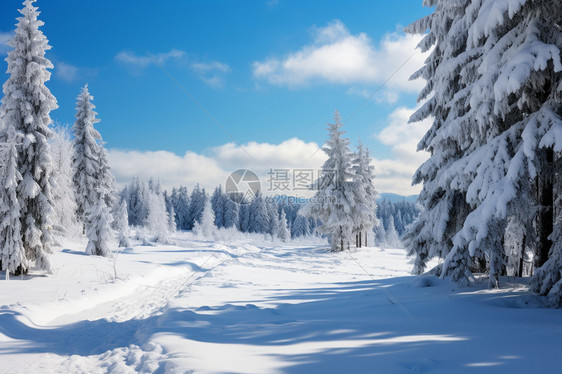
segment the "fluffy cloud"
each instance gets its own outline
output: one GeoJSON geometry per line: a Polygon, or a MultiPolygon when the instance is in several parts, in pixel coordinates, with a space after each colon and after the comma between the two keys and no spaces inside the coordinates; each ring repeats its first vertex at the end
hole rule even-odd
{"type": "Polygon", "coordinates": [[[405,195],[417,194],[421,189],[421,185],[411,186],[412,176],[417,169],[430,155],[426,152],[416,152],[417,144],[430,127],[431,123],[431,119],[427,119],[421,122],[415,123],[408,123],[409,118],[417,108],[413,108],[399,107],[389,115],[389,125],[376,135],[376,138],[384,144],[392,147],[392,158],[386,159],[375,159],[374,162],[377,176],[375,180],[377,189],[384,192],[392,192],[405,195]]]}
{"type": "Polygon", "coordinates": [[[118,184],[122,186],[127,183],[135,176],[159,179],[165,188],[182,185],[192,187],[199,182],[203,187],[212,188],[220,184],[224,185],[229,174],[236,169],[245,168],[255,171],[261,178],[264,190],[267,188],[267,181],[269,169],[311,168],[316,170],[320,168],[326,158],[323,152],[315,152],[318,148],[317,144],[312,142],[308,143],[296,138],[292,138],[279,144],[259,143],[251,142],[242,146],[230,143],[210,149],[208,156],[187,151],[182,157],[167,151],[152,151],[142,152],[111,149],[108,153],[111,167],[118,184]]]}
{"type": "Polygon", "coordinates": [[[324,27],[314,29],[312,43],[282,58],[271,58],[253,63],[253,73],[255,78],[262,79],[272,84],[293,87],[301,86],[315,82],[326,82],[338,84],[382,84],[388,79],[386,86],[394,90],[405,92],[418,92],[423,85],[421,81],[409,82],[409,76],[423,65],[425,56],[415,48],[421,39],[420,35],[409,35],[401,33],[386,34],[377,47],[364,32],[353,36],[341,21],[337,20],[324,27]],[[397,68],[406,64],[394,74],[397,68]]]}
{"type": "Polygon", "coordinates": [[[131,73],[136,74],[140,73],[153,64],[158,65],[164,65],[170,61],[174,61],[188,67],[193,72],[206,84],[215,88],[223,87],[226,74],[230,73],[230,67],[226,64],[218,61],[202,62],[196,61],[186,57],[186,52],[172,48],[170,51],[153,55],[148,54],[144,55],[139,55],[129,51],[122,51],[115,56],[115,60],[128,68],[131,73]]]}
{"type": "Polygon", "coordinates": [[[163,53],[159,53],[155,55],[138,55],[130,51],[123,51],[119,53],[115,56],[116,61],[117,61],[131,69],[136,72],[149,66],[153,64],[164,64],[170,60],[177,60],[181,59],[185,56],[185,52],[175,49],[173,49],[168,52],[163,53]]]}
{"type": "Polygon", "coordinates": [[[8,44],[8,43],[13,37],[14,36],[14,32],[10,31],[11,32],[0,32],[0,53],[3,54],[8,52],[11,48],[8,44]]]}
{"type": "Polygon", "coordinates": [[[207,63],[199,62],[194,62],[190,64],[191,69],[197,74],[200,79],[208,85],[212,87],[220,88],[224,85],[224,81],[225,75],[230,71],[230,67],[227,64],[216,61],[212,61],[207,63]]]}
{"type": "Polygon", "coordinates": [[[62,80],[70,83],[75,82],[82,79],[88,79],[93,77],[98,73],[97,69],[87,68],[83,67],[79,67],[60,61],[53,61],[55,72],[55,77],[62,80]]]}
{"type": "MultiPolygon", "coordinates": [[[[113,149],[109,150],[109,161],[119,186],[127,185],[134,176],[159,179],[163,186],[168,189],[175,186],[185,185],[191,188],[197,183],[208,189],[224,184],[231,171],[243,168],[253,170],[261,178],[263,190],[267,192],[270,169],[312,169],[318,172],[326,158],[324,152],[318,151],[319,145],[313,142],[306,142],[296,137],[277,144],[251,142],[241,145],[229,143],[213,148],[202,154],[187,152],[182,156],[166,151],[130,151],[113,149]]],[[[411,187],[412,175],[419,165],[427,158],[427,154],[416,152],[416,145],[429,126],[429,121],[418,124],[407,124],[408,118],[415,109],[399,108],[389,118],[389,126],[376,135],[381,142],[392,147],[394,157],[386,159],[373,159],[376,170],[375,186],[379,192],[391,192],[406,195],[419,193],[419,186],[411,187]]]]}

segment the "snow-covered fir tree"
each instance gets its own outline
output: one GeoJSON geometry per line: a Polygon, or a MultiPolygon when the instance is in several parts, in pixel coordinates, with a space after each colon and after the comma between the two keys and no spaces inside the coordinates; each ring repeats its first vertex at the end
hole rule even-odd
{"type": "Polygon", "coordinates": [[[196,221],[193,230],[194,233],[205,238],[212,239],[216,232],[217,228],[215,224],[215,217],[210,199],[205,199],[203,211],[201,215],[200,220],[196,221]]]}
{"type": "MultiPolygon", "coordinates": [[[[554,179],[560,168],[558,161],[562,148],[561,121],[562,73],[562,32],[559,26],[562,10],[550,1],[436,1],[434,14],[416,23],[409,30],[420,32],[430,30],[421,45],[425,48],[436,45],[420,74],[429,81],[419,98],[430,98],[411,119],[417,120],[431,116],[435,117],[433,125],[420,144],[420,148],[430,151],[431,157],[418,171],[414,181],[425,183],[420,199],[426,209],[407,237],[407,244],[411,252],[417,255],[417,272],[422,271],[426,260],[435,256],[443,258],[442,274],[464,285],[468,284],[473,270],[488,272],[491,286],[497,286],[499,277],[506,273],[504,237],[523,229],[524,239],[519,244],[519,253],[534,252],[536,267],[545,266],[556,251],[551,239],[557,231],[555,189],[554,179]]],[[[556,277],[551,267],[548,271],[535,271],[534,284],[540,284],[539,277],[556,277]]],[[[552,289],[539,287],[540,294],[549,294],[552,289]]]]}
{"type": "Polygon", "coordinates": [[[113,224],[114,229],[117,231],[118,235],[119,247],[130,247],[131,245],[129,237],[130,233],[129,227],[128,218],[127,204],[125,199],[122,199],[118,206],[118,207],[113,224]]]}
{"type": "Polygon", "coordinates": [[[190,213],[189,210],[190,203],[188,189],[184,186],[182,186],[178,189],[174,189],[172,193],[172,198],[175,214],[176,212],[176,221],[178,229],[184,230],[188,230],[190,213]]]}
{"type": "Polygon", "coordinates": [[[469,209],[466,203],[465,192],[461,189],[450,188],[452,175],[445,175],[455,161],[460,159],[471,135],[462,124],[468,97],[467,87],[474,81],[475,70],[474,51],[466,50],[467,28],[471,25],[461,21],[462,16],[475,13],[466,11],[471,0],[453,1],[445,1],[437,0],[425,5],[436,7],[434,13],[410,25],[405,31],[416,33],[424,33],[429,30],[419,46],[424,53],[433,48],[425,64],[412,78],[423,77],[427,82],[425,88],[420,92],[418,100],[426,100],[424,105],[413,115],[410,121],[420,121],[433,115],[433,125],[418,144],[418,150],[427,150],[432,156],[414,173],[414,183],[424,183],[419,199],[424,209],[422,214],[410,228],[404,239],[410,255],[415,255],[414,273],[422,273],[425,269],[427,261],[434,257],[444,258],[450,252],[453,237],[460,229],[469,209]],[[457,131],[443,131],[452,127],[457,131]],[[461,95],[462,90],[467,93],[461,95]]]}
{"type": "Polygon", "coordinates": [[[308,236],[311,233],[309,224],[309,220],[301,214],[298,214],[293,222],[291,229],[291,234],[293,238],[304,236],[308,236]]]}
{"type": "Polygon", "coordinates": [[[167,243],[169,239],[169,216],[166,209],[165,201],[163,195],[158,193],[159,189],[149,187],[146,204],[148,213],[146,218],[145,225],[154,236],[154,241],[158,242],[167,243]]]}
{"type": "Polygon", "coordinates": [[[130,225],[139,227],[145,224],[148,213],[148,207],[147,207],[149,192],[146,183],[138,177],[134,177],[130,185],[123,191],[122,196],[127,202],[129,222],[130,225]]]}
{"type": "MultiPolygon", "coordinates": [[[[53,136],[49,127],[51,123],[50,112],[57,107],[56,99],[45,85],[51,74],[48,70],[53,68],[52,64],[45,56],[46,51],[50,49],[47,39],[40,29],[44,23],[38,19],[38,8],[33,6],[34,0],[26,0],[18,18],[14,37],[10,40],[9,45],[13,48],[6,57],[8,78],[3,86],[2,111],[3,128],[15,130],[18,170],[22,178],[17,185],[17,199],[21,207],[20,217],[22,240],[27,259],[34,262],[37,267],[50,271],[51,267],[48,258],[52,242],[51,231],[53,210],[52,205],[52,161],[48,141],[53,136]]],[[[27,273],[28,267],[21,266],[19,271],[27,273]]]]}
{"type": "Polygon", "coordinates": [[[248,208],[248,232],[255,233],[269,233],[271,228],[270,223],[270,217],[267,206],[266,202],[261,193],[262,192],[258,192],[253,200],[250,204],[248,208]]]}
{"type": "Polygon", "coordinates": [[[187,218],[186,230],[192,230],[195,222],[200,220],[202,215],[205,203],[207,196],[205,190],[200,187],[198,183],[193,190],[190,197],[189,202],[190,202],[189,209],[189,214],[187,218]]]}
{"type": "Polygon", "coordinates": [[[276,236],[284,242],[288,241],[291,237],[291,234],[289,229],[288,226],[286,215],[284,210],[281,210],[281,214],[279,222],[279,228],[276,236]]]}
{"type": "Polygon", "coordinates": [[[225,227],[225,212],[226,208],[225,203],[226,196],[223,194],[221,185],[215,188],[215,189],[213,194],[211,198],[211,203],[213,211],[215,214],[215,224],[218,228],[225,227]]]}
{"type": "Polygon", "coordinates": [[[278,209],[277,205],[268,199],[264,202],[266,203],[266,207],[268,214],[268,233],[274,237],[278,236],[279,231],[280,229],[280,225],[278,209]]]}
{"type": "Polygon", "coordinates": [[[17,188],[18,184],[21,180],[21,176],[17,168],[17,153],[15,132],[14,128],[9,128],[6,141],[1,144],[0,151],[0,263],[0,269],[6,272],[6,279],[8,279],[10,273],[21,274],[24,270],[29,268],[29,264],[22,241],[20,220],[21,208],[17,199],[17,188]]]}
{"type": "Polygon", "coordinates": [[[89,240],[86,252],[93,255],[107,256],[111,254],[109,247],[110,239],[112,235],[110,225],[113,220],[110,213],[114,199],[113,183],[106,151],[103,147],[103,143],[100,133],[92,126],[100,121],[96,117],[95,107],[92,102],[93,97],[90,93],[86,84],[77,98],[76,111],[76,120],[72,128],[74,132],[74,153],[72,163],[74,171],[73,181],[75,187],[78,207],[77,211],[84,223],[86,234],[89,240]]]}
{"type": "Polygon", "coordinates": [[[224,201],[224,228],[236,227],[238,226],[239,218],[240,205],[235,201],[231,200],[227,195],[224,201]]]}
{"type": "Polygon", "coordinates": [[[353,172],[355,203],[353,207],[353,213],[354,225],[353,230],[358,239],[356,244],[360,246],[364,245],[368,245],[368,234],[378,224],[378,220],[376,216],[376,212],[377,202],[376,204],[377,193],[373,185],[374,173],[374,168],[371,164],[371,160],[369,152],[360,142],[357,148],[352,168],[353,172]]]}
{"type": "Polygon", "coordinates": [[[333,250],[344,250],[350,243],[353,227],[353,207],[355,203],[355,198],[353,190],[353,176],[350,171],[352,154],[349,148],[349,140],[343,137],[342,125],[339,113],[337,110],[334,116],[334,124],[329,124],[329,138],[322,150],[327,154],[328,158],[322,168],[322,174],[317,184],[317,189],[312,202],[304,206],[302,213],[318,220],[323,223],[316,229],[323,234],[329,235],[333,250]]]}
{"type": "Polygon", "coordinates": [[[73,181],[74,173],[72,166],[73,150],[73,144],[67,127],[59,126],[54,129],[54,136],[50,142],[54,168],[53,170],[54,182],[53,197],[54,219],[54,227],[56,231],[64,235],[77,235],[82,234],[82,228],[77,219],[76,213],[77,207],[75,190],[73,181]]]}
{"type": "Polygon", "coordinates": [[[398,248],[402,246],[394,225],[394,218],[391,216],[389,220],[388,228],[385,231],[385,246],[391,248],[398,248]]]}
{"type": "Polygon", "coordinates": [[[107,195],[111,191],[107,191],[104,187],[100,186],[96,192],[96,194],[92,199],[93,203],[89,203],[85,211],[86,223],[86,235],[88,239],[88,243],[86,249],[87,254],[107,257],[111,256],[110,246],[113,235],[111,228],[111,224],[113,220],[106,203],[107,199],[107,195]]]}
{"type": "Polygon", "coordinates": [[[92,102],[93,96],[89,94],[88,86],[85,85],[78,96],[76,106],[76,120],[72,128],[74,134],[72,168],[74,172],[73,179],[77,203],[77,212],[78,216],[83,223],[87,220],[85,213],[89,206],[97,203],[96,199],[99,195],[98,191],[101,187],[101,183],[100,179],[102,171],[100,160],[101,147],[98,141],[101,141],[101,135],[93,126],[100,121],[96,116],[95,107],[92,102]]]}

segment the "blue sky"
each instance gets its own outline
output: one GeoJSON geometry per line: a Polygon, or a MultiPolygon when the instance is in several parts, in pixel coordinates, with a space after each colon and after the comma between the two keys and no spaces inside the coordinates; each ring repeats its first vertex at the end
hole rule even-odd
{"type": "MultiPolygon", "coordinates": [[[[122,183],[135,169],[141,174],[150,170],[167,184],[195,182],[197,167],[208,162],[225,171],[232,167],[274,168],[283,166],[278,154],[287,154],[286,165],[292,165],[326,138],[325,128],[337,107],[346,120],[401,63],[414,54],[415,42],[401,31],[402,27],[429,13],[420,0],[405,0],[398,2],[352,1],[157,1],[72,1],[66,2],[39,0],[43,30],[53,48],[47,53],[55,66],[49,86],[61,107],[51,114],[55,121],[71,124],[74,120],[75,97],[83,84],[88,82],[101,120],[99,129],[109,149],[114,171],[122,183]],[[182,169],[161,170],[157,164],[146,168],[139,165],[157,159],[159,163],[196,163],[187,173],[182,169]],[[205,107],[220,124],[213,122],[158,65],[163,67],[205,107]],[[251,147],[253,160],[245,160],[243,156],[251,147]],[[176,175],[181,173],[192,175],[183,179],[176,175]]],[[[424,62],[419,51],[394,78],[345,125],[352,142],[360,138],[371,150],[382,179],[389,177],[379,190],[403,193],[412,192],[404,184],[412,170],[399,172],[401,180],[392,180],[392,162],[401,157],[401,141],[393,133],[412,135],[401,123],[415,105],[416,92],[423,82],[408,83],[406,77],[424,62]]],[[[4,42],[13,28],[22,1],[2,0],[0,16],[0,43],[4,42]]],[[[202,183],[220,180],[221,176],[200,175],[202,183]]],[[[0,45],[0,50],[5,57],[6,46],[0,45]]],[[[1,70],[6,71],[6,63],[2,60],[1,70]]]]}

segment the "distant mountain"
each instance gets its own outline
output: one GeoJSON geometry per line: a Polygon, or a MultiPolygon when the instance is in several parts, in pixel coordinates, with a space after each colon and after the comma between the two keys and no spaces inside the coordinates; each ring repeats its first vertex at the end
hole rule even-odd
{"type": "Polygon", "coordinates": [[[413,195],[405,196],[392,193],[380,193],[378,199],[378,200],[382,200],[384,199],[386,200],[394,203],[403,201],[416,202],[418,195],[413,195]]]}

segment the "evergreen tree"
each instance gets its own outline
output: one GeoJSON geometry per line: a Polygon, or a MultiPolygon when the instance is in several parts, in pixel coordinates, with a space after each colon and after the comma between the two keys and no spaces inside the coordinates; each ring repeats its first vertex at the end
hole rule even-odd
{"type": "Polygon", "coordinates": [[[131,245],[129,237],[130,233],[128,221],[128,217],[127,204],[125,199],[122,199],[119,205],[114,223],[114,228],[118,233],[119,247],[130,247],[131,245]]]}
{"type": "Polygon", "coordinates": [[[378,220],[376,216],[376,201],[377,193],[373,185],[374,173],[374,167],[370,165],[371,161],[368,149],[359,143],[352,170],[353,170],[355,201],[353,208],[354,229],[353,230],[358,236],[359,240],[358,244],[362,243],[362,236],[366,237],[363,245],[367,245],[367,233],[378,224],[378,220]]]}
{"type": "Polygon", "coordinates": [[[110,256],[109,244],[111,236],[111,229],[109,225],[113,222],[110,212],[114,199],[113,190],[113,178],[110,173],[110,169],[100,133],[92,126],[100,120],[96,118],[95,107],[92,102],[93,97],[89,92],[86,84],[77,98],[76,111],[76,121],[73,127],[74,135],[74,152],[73,163],[74,175],[73,179],[77,194],[78,215],[84,220],[86,234],[89,240],[86,252],[93,255],[110,256]]]}
{"type": "Polygon", "coordinates": [[[56,230],[62,234],[82,234],[82,227],[77,221],[76,211],[77,209],[75,190],[73,180],[74,172],[72,167],[73,149],[73,143],[70,137],[69,130],[65,127],[60,126],[55,129],[53,138],[50,142],[54,168],[53,172],[54,180],[53,196],[54,222],[56,230]]]}
{"type": "MultiPolygon", "coordinates": [[[[2,119],[5,129],[15,129],[18,170],[22,178],[17,185],[17,199],[21,207],[20,218],[22,240],[27,259],[34,262],[39,268],[51,271],[48,255],[52,243],[51,230],[51,218],[53,213],[51,189],[52,177],[52,164],[48,141],[53,136],[49,127],[51,123],[50,112],[57,108],[56,100],[44,83],[50,79],[49,70],[54,67],[45,56],[45,52],[50,49],[47,39],[39,29],[44,23],[38,19],[38,8],[33,6],[34,0],[26,0],[17,23],[14,37],[8,44],[14,49],[9,51],[6,59],[8,67],[6,72],[10,75],[3,86],[2,111],[2,119]]],[[[27,273],[29,263],[21,262],[20,272],[27,273]]]]}
{"type": "Polygon", "coordinates": [[[225,213],[227,208],[226,201],[227,197],[223,194],[221,185],[215,189],[211,199],[212,208],[215,214],[215,224],[217,228],[225,227],[225,213]]]}
{"type": "Polygon", "coordinates": [[[148,212],[145,223],[146,226],[154,236],[154,241],[158,242],[167,243],[169,239],[169,218],[163,196],[157,193],[158,189],[153,189],[149,191],[146,204],[148,212]]]}
{"type": "Polygon", "coordinates": [[[101,138],[100,134],[93,126],[101,120],[96,118],[95,105],[92,103],[93,97],[89,92],[86,84],[77,98],[76,111],[76,120],[72,128],[74,135],[74,151],[72,161],[72,167],[74,171],[73,180],[76,193],[77,207],[77,212],[78,216],[82,222],[86,221],[85,213],[88,207],[97,203],[95,199],[98,194],[100,183],[99,178],[101,171],[99,163],[100,149],[98,142],[101,138]]]}
{"type": "Polygon", "coordinates": [[[197,184],[191,194],[190,201],[189,210],[189,214],[186,226],[186,230],[192,230],[195,223],[200,220],[203,212],[205,202],[207,198],[206,193],[204,189],[200,189],[199,185],[197,184]]]}
{"type": "Polygon", "coordinates": [[[269,233],[274,237],[278,236],[279,231],[280,229],[280,225],[278,209],[276,204],[270,201],[266,201],[266,207],[268,214],[268,226],[269,224],[268,233],[269,233]]]}
{"type": "Polygon", "coordinates": [[[17,155],[16,140],[13,128],[10,128],[7,140],[0,149],[0,158],[1,162],[0,167],[0,269],[6,271],[6,279],[9,279],[9,273],[20,274],[24,269],[28,269],[29,265],[25,252],[22,240],[20,218],[21,208],[17,199],[17,188],[18,184],[21,180],[21,176],[17,168],[17,155]]]}
{"type": "Polygon", "coordinates": [[[323,222],[317,229],[322,234],[330,235],[333,250],[344,250],[345,245],[349,246],[353,225],[353,207],[355,203],[355,198],[353,190],[353,176],[350,172],[351,162],[351,153],[349,149],[349,140],[343,137],[342,125],[338,111],[335,111],[335,123],[329,125],[329,139],[323,149],[329,159],[323,164],[322,175],[317,183],[318,190],[314,196],[314,202],[307,204],[303,209],[303,213],[323,222]]]}
{"type": "Polygon", "coordinates": [[[308,236],[309,235],[311,231],[309,225],[309,221],[307,218],[300,214],[298,214],[294,221],[292,225],[291,232],[293,238],[304,236],[308,236]]]}
{"type": "Polygon", "coordinates": [[[239,217],[240,205],[236,202],[232,200],[227,196],[225,196],[224,204],[225,208],[224,217],[224,227],[227,228],[232,227],[236,227],[239,221],[239,217]]]}
{"type": "MultiPolygon", "coordinates": [[[[425,183],[420,198],[425,208],[420,218],[409,230],[406,241],[410,252],[417,255],[416,271],[422,271],[428,259],[435,256],[443,258],[442,274],[462,285],[469,284],[472,268],[482,272],[482,262],[489,274],[490,286],[497,286],[500,275],[506,274],[506,259],[505,236],[513,235],[515,222],[523,230],[525,239],[520,244],[520,253],[535,251],[537,267],[545,265],[556,251],[551,238],[557,230],[555,216],[555,179],[560,167],[557,161],[562,150],[560,132],[561,119],[562,75],[562,32],[558,26],[562,15],[562,8],[546,0],[538,1],[522,0],[514,6],[511,2],[490,1],[468,1],[436,1],[434,14],[415,23],[409,31],[429,32],[421,44],[424,49],[435,45],[432,54],[418,75],[424,76],[429,82],[420,95],[422,99],[434,94],[411,119],[416,120],[433,116],[433,125],[420,144],[420,148],[430,151],[431,157],[417,172],[414,181],[425,183]]],[[[541,277],[542,271],[536,271],[534,277],[541,277]]],[[[551,291],[546,287],[541,293],[546,294],[551,291]]]]}
{"type": "MultiPolygon", "coordinates": [[[[450,252],[454,235],[459,231],[470,208],[466,203],[466,192],[461,188],[452,188],[451,183],[454,175],[449,172],[455,162],[460,159],[471,137],[467,124],[466,111],[470,86],[473,82],[478,62],[479,54],[466,48],[467,30],[475,15],[474,9],[468,9],[470,0],[453,1],[437,0],[430,4],[435,7],[434,13],[410,25],[405,31],[415,33],[423,33],[430,29],[419,45],[423,53],[433,49],[424,66],[411,78],[423,77],[427,82],[417,100],[426,100],[425,104],[411,117],[410,121],[420,121],[433,115],[433,125],[418,144],[418,150],[426,150],[432,155],[414,174],[414,183],[424,183],[419,199],[424,209],[422,214],[410,228],[404,239],[410,255],[415,255],[414,273],[422,273],[425,269],[427,261],[434,257],[445,258],[450,252]]],[[[466,279],[462,273],[453,279],[464,284],[466,279]]],[[[458,262],[466,262],[468,257],[458,258],[458,262]]]]}
{"type": "Polygon", "coordinates": [[[279,223],[279,229],[277,235],[278,238],[280,239],[284,242],[288,241],[291,237],[291,234],[288,227],[285,211],[281,209],[281,215],[279,223]]]}
{"type": "Polygon", "coordinates": [[[388,228],[385,231],[385,243],[387,247],[396,248],[397,248],[401,247],[401,243],[395,228],[394,223],[394,217],[390,216],[388,228]]]}
{"type": "Polygon", "coordinates": [[[108,191],[101,185],[95,193],[97,194],[92,199],[93,202],[88,205],[85,212],[86,220],[86,235],[89,240],[85,251],[87,254],[107,257],[111,256],[110,246],[110,242],[113,235],[110,226],[113,220],[106,203],[108,191]]]}
{"type": "Polygon", "coordinates": [[[138,177],[134,177],[131,183],[127,188],[125,192],[125,198],[127,202],[129,222],[130,226],[143,226],[148,215],[148,209],[147,205],[148,197],[148,188],[144,182],[138,177]]]}
{"type": "Polygon", "coordinates": [[[195,234],[209,239],[213,238],[217,228],[215,225],[215,216],[213,210],[212,205],[209,199],[205,199],[204,208],[200,220],[195,223],[193,230],[195,234]]]}
{"type": "Polygon", "coordinates": [[[255,233],[268,233],[270,229],[270,218],[265,200],[259,191],[249,206],[248,213],[249,219],[248,228],[248,232],[255,233]]]}

